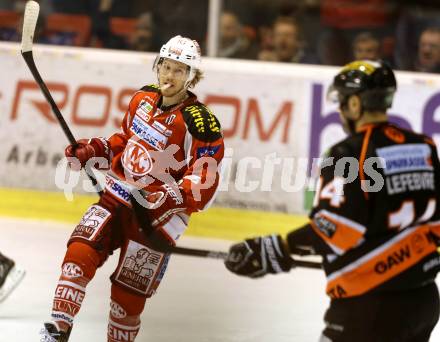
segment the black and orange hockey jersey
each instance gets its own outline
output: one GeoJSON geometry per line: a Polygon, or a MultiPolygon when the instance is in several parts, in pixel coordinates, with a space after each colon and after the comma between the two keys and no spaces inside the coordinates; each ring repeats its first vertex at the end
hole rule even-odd
{"type": "Polygon", "coordinates": [[[314,206],[310,215],[310,224],[288,235],[289,245],[293,253],[306,254],[307,248],[323,255],[323,264],[327,279],[327,294],[333,298],[357,296],[373,291],[384,291],[417,287],[433,281],[440,267],[440,259],[437,248],[440,237],[440,166],[435,145],[430,138],[397,127],[388,123],[363,126],[358,132],[332,147],[322,164],[316,190],[314,206]]]}

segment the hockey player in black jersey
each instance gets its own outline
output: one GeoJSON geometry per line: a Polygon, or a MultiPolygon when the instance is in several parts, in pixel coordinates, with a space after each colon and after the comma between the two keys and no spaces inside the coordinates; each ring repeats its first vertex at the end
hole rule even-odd
{"type": "Polygon", "coordinates": [[[308,224],[292,231],[283,239],[279,234],[246,240],[232,246],[225,264],[231,272],[250,277],[259,277],[269,273],[287,272],[295,266],[289,255],[319,254],[323,256],[323,266],[327,279],[327,294],[332,298],[324,319],[326,325],[320,342],[423,342],[428,341],[431,333],[439,318],[439,296],[435,281],[440,265],[438,248],[440,239],[440,166],[435,145],[432,138],[403,129],[388,122],[386,112],[391,106],[396,87],[396,81],[392,70],[382,62],[356,61],[347,65],[335,77],[329,92],[339,103],[341,120],[348,137],[332,147],[321,165],[314,203],[308,224]]]}

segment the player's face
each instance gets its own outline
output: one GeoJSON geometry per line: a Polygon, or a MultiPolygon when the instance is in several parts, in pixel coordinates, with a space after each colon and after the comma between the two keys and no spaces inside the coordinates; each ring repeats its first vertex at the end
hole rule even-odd
{"type": "Polygon", "coordinates": [[[169,59],[165,59],[159,66],[159,85],[162,89],[163,96],[167,97],[171,97],[179,93],[183,88],[186,81],[188,77],[188,66],[182,63],[169,59]],[[166,89],[162,88],[167,85],[166,89]]]}

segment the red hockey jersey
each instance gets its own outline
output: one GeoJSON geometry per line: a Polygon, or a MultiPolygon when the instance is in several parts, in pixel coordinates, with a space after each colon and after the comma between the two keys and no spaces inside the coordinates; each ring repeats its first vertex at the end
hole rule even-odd
{"type": "MultiPolygon", "coordinates": [[[[187,214],[205,209],[212,201],[218,187],[220,166],[224,152],[224,144],[219,122],[208,107],[199,102],[194,94],[189,91],[189,97],[181,103],[170,108],[159,108],[162,96],[157,86],[149,85],[136,92],[131,100],[122,122],[121,132],[115,134],[106,140],[106,145],[110,150],[111,173],[118,179],[135,186],[136,188],[148,191],[151,186],[166,184],[178,183],[181,190],[185,192],[188,205],[187,214]]],[[[124,202],[127,198],[118,184],[108,177],[106,190],[124,202]]]]}

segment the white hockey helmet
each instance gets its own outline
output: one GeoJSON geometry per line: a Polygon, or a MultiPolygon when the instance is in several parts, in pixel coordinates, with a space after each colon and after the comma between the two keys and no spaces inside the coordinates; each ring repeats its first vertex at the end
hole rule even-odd
{"type": "Polygon", "coordinates": [[[157,71],[157,68],[164,58],[172,59],[173,60],[187,65],[190,69],[189,75],[185,83],[185,88],[188,88],[191,82],[194,78],[197,70],[200,70],[201,60],[201,50],[199,44],[195,40],[177,35],[171,39],[161,47],[159,55],[154,62],[153,69],[157,71]]]}

